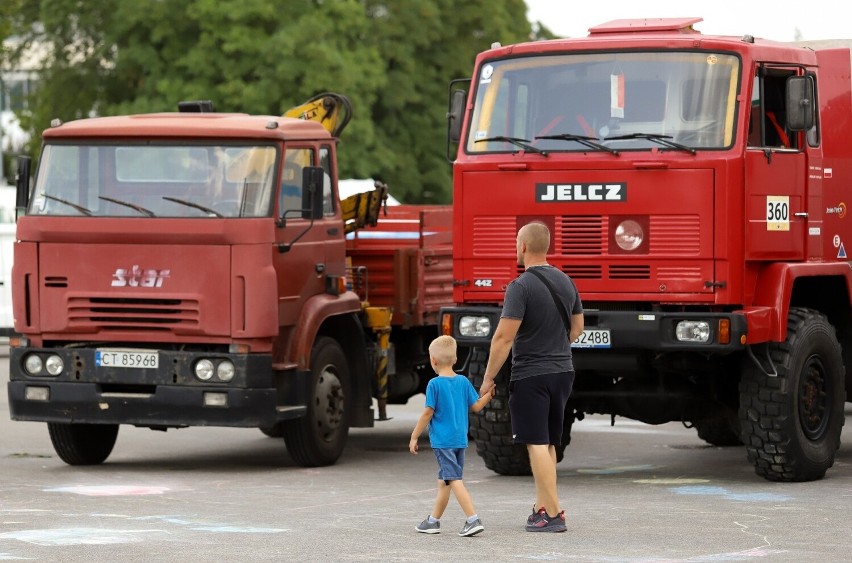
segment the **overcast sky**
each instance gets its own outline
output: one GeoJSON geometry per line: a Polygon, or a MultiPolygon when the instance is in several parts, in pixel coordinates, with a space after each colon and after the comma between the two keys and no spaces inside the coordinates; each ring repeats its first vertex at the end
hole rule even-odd
{"type": "Polygon", "coordinates": [[[539,21],[560,37],[586,37],[589,28],[614,19],[676,17],[700,17],[704,19],[694,27],[705,34],[742,36],[746,34],[778,41],[852,38],[852,20],[844,15],[849,9],[844,0],[720,0],[704,3],[679,0],[526,0],[529,21],[539,21]]]}

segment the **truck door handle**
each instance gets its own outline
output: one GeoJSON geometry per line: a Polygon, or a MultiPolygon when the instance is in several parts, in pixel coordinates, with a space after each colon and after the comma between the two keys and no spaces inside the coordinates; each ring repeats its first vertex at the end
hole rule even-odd
{"type": "Polygon", "coordinates": [[[793,214],[795,215],[793,216],[800,218],[808,218],[809,214],[806,212],[797,212],[793,214]]]}

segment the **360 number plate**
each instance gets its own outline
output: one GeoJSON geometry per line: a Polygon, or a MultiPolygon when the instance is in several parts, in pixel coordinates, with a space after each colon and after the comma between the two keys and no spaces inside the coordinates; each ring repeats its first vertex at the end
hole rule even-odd
{"type": "Polygon", "coordinates": [[[584,330],[577,340],[572,343],[573,348],[611,348],[611,342],[610,331],[608,330],[588,329],[590,330],[584,330]]]}
{"type": "Polygon", "coordinates": [[[138,368],[143,369],[158,368],[159,361],[159,357],[158,353],[147,350],[121,349],[96,349],[95,360],[96,366],[101,367],[138,368]]]}

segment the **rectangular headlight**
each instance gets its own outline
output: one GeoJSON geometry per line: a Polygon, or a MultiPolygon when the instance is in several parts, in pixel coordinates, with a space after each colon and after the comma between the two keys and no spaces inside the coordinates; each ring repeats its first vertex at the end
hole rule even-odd
{"type": "Polygon", "coordinates": [[[206,407],[228,407],[228,397],[227,393],[211,392],[203,392],[203,405],[206,407]]]}
{"type": "Polygon", "coordinates": [[[25,399],[33,401],[49,401],[50,394],[50,390],[48,387],[30,386],[25,387],[25,399]]]}
{"type": "Polygon", "coordinates": [[[710,324],[706,321],[701,321],[685,320],[677,323],[676,328],[676,337],[678,341],[687,342],[706,343],[710,341],[710,324]]]}
{"type": "Polygon", "coordinates": [[[459,335],[467,337],[486,337],[490,335],[491,329],[490,319],[485,316],[462,316],[459,321],[459,335]]]}

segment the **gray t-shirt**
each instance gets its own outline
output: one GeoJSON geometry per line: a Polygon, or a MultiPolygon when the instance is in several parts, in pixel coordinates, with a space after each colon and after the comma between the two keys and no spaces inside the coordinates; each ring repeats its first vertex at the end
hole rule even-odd
{"type": "MultiPolygon", "coordinates": [[[[501,317],[518,319],[522,321],[512,347],[512,361],[511,380],[514,381],[538,375],[572,371],[573,366],[571,349],[563,320],[546,285],[533,274],[526,271],[507,286],[501,317]]],[[[582,303],[573,281],[565,274],[553,266],[533,266],[546,277],[565,306],[569,316],[583,312],[582,303]]]]}

